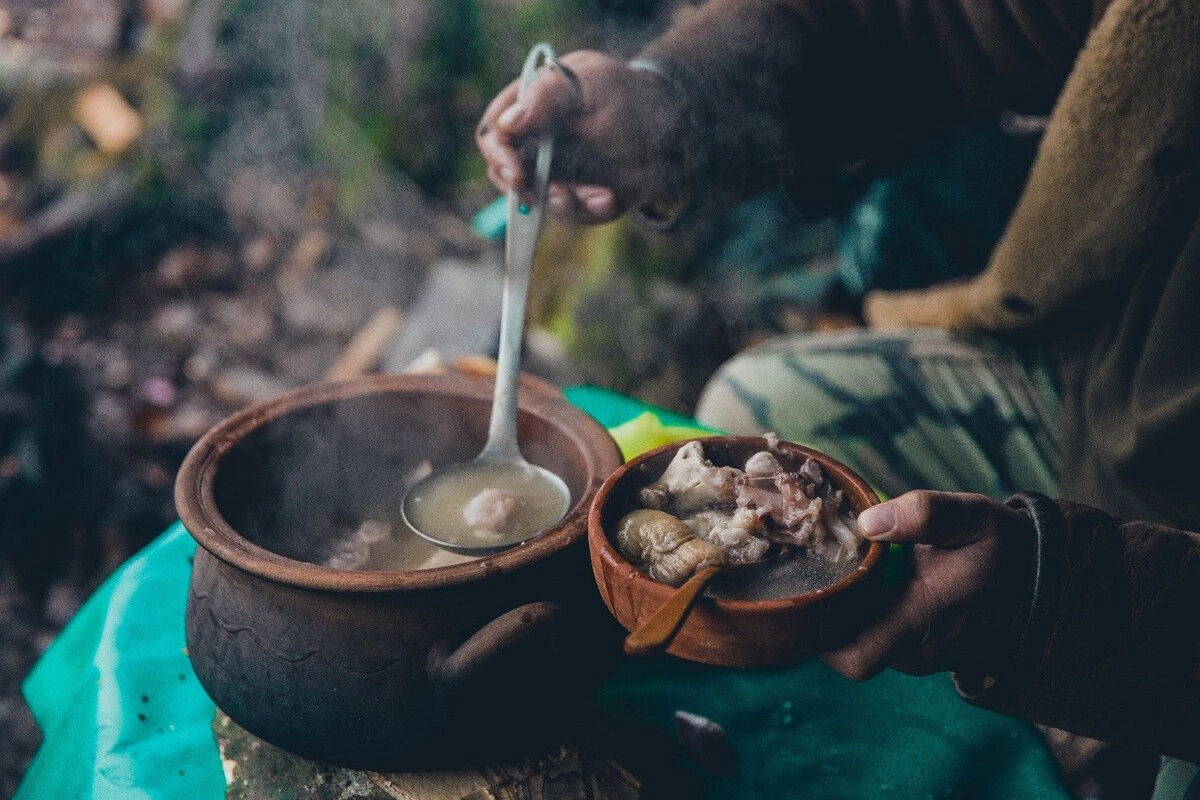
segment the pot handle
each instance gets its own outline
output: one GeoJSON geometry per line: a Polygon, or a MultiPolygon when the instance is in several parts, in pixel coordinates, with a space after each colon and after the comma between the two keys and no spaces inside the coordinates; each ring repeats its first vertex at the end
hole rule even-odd
{"type": "Polygon", "coordinates": [[[444,688],[452,689],[468,681],[498,656],[561,619],[565,610],[561,603],[550,601],[527,603],[507,612],[487,623],[450,654],[430,666],[429,675],[432,682],[444,688]]]}

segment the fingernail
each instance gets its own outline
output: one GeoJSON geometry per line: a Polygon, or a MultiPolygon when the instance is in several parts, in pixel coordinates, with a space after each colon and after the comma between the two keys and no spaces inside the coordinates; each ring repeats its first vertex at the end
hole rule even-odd
{"type": "Polygon", "coordinates": [[[497,120],[497,124],[503,127],[510,127],[518,122],[526,113],[526,108],[520,104],[514,104],[504,111],[497,120]]]}
{"type": "Polygon", "coordinates": [[[863,534],[869,538],[885,535],[892,530],[895,524],[895,508],[889,503],[883,503],[864,510],[858,517],[858,525],[863,534]]]}

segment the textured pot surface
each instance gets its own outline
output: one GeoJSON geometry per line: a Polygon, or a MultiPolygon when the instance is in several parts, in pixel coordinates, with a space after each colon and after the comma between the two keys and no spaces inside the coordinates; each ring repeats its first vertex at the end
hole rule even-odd
{"type": "Polygon", "coordinates": [[[306,388],[240,412],[212,429],[190,452],[177,478],[176,502],[185,525],[199,543],[189,594],[186,624],[189,653],[202,684],[222,710],[251,733],[300,755],[340,765],[383,769],[428,768],[517,753],[561,732],[591,699],[619,650],[619,637],[590,580],[585,543],[586,512],[602,480],[621,463],[618,448],[603,428],[556,393],[521,390],[518,433],[526,458],[563,476],[572,494],[572,509],[556,529],[510,551],[452,566],[401,572],[340,571],[319,565],[333,552],[339,535],[364,519],[387,518],[397,510],[404,480],[424,459],[438,465],[471,459],[484,444],[491,399],[491,381],[457,376],[379,376],[350,382],[306,388]]]}
{"type": "MultiPolygon", "coordinates": [[[[700,597],[666,652],[689,660],[723,666],[773,666],[794,663],[834,646],[853,633],[880,600],[887,552],[886,545],[872,542],[851,574],[821,589],[777,600],[737,600],[700,597]]],[[[632,630],[670,599],[676,588],[652,579],[620,555],[611,538],[619,518],[636,507],[636,491],[659,478],[681,443],[663,446],[630,460],[606,480],[593,502],[589,516],[588,537],[592,571],[606,607],[625,629],[632,630]]],[[[817,459],[829,480],[846,492],[856,513],[878,502],[878,497],[865,481],[843,464],[823,454],[792,443],[780,442],[775,451],[787,468],[797,468],[808,456],[817,459]]],[[[702,439],[707,459],[720,466],[743,466],[748,456],[767,447],[764,438],[721,436],[702,439]]]]}

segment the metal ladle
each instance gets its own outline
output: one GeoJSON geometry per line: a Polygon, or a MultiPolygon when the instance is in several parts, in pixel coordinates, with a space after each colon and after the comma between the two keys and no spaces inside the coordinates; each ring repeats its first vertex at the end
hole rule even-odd
{"type": "MultiPolygon", "coordinates": [[[[537,241],[543,217],[554,137],[547,131],[538,141],[531,201],[526,209],[515,191],[509,191],[499,349],[492,410],[486,444],[475,460],[442,468],[413,486],[406,495],[401,509],[405,522],[420,536],[445,549],[469,555],[481,555],[507,549],[548,530],[568,512],[571,493],[560,476],[524,460],[517,443],[517,387],[526,302],[537,241]],[[490,488],[500,489],[517,499],[517,507],[498,531],[471,529],[464,515],[465,504],[480,492],[490,488]]],[[[518,101],[537,74],[540,61],[554,65],[553,49],[541,42],[528,53],[521,75],[518,101]]]]}

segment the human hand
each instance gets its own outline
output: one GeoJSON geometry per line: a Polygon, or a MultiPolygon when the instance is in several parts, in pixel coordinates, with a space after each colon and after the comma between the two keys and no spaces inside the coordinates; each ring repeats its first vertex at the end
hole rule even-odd
{"type": "Polygon", "coordinates": [[[542,69],[518,102],[519,81],[512,82],[489,104],[476,131],[476,144],[487,162],[489,179],[500,191],[527,189],[528,171],[521,155],[523,145],[548,129],[556,132],[555,152],[547,201],[550,214],[560,220],[587,223],[607,222],[632,209],[682,207],[687,201],[689,175],[683,144],[684,104],[657,75],[631,68],[626,63],[594,51],[576,51],[557,60],[563,70],[542,69]]]}
{"type": "Polygon", "coordinates": [[[955,281],[920,289],[895,291],[873,290],[864,297],[863,316],[868,326],[875,329],[887,329],[925,327],[961,331],[977,330],[981,327],[974,312],[978,299],[977,285],[971,281],[955,281]]]}
{"type": "Polygon", "coordinates": [[[916,490],[862,512],[858,520],[861,532],[873,541],[913,544],[913,575],[895,602],[860,632],[852,642],[821,656],[829,666],[852,680],[866,680],[889,666],[914,675],[949,670],[975,670],[987,674],[1016,653],[1034,587],[1036,529],[1029,515],[982,495],[916,490]]]}

